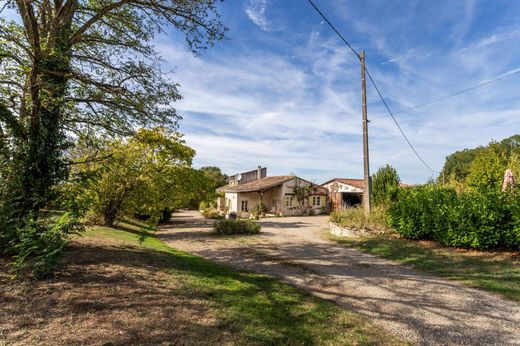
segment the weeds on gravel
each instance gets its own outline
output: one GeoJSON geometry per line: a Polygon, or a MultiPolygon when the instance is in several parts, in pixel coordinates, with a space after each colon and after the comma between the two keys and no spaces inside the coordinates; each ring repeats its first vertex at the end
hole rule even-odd
{"type": "Polygon", "coordinates": [[[368,217],[360,206],[333,211],[330,216],[330,221],[342,227],[353,229],[387,230],[388,226],[388,223],[385,206],[378,206],[373,208],[371,213],[368,217]]]}

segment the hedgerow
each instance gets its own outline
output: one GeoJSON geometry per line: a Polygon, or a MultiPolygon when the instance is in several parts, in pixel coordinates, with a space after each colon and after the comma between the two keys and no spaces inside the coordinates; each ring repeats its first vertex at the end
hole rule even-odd
{"type": "Polygon", "coordinates": [[[463,192],[457,194],[452,188],[435,185],[427,185],[407,188],[399,190],[396,201],[390,205],[388,210],[390,226],[403,236],[410,239],[424,239],[435,240],[445,245],[468,248],[485,249],[499,247],[516,248],[520,247],[520,195],[491,190],[463,192]]]}

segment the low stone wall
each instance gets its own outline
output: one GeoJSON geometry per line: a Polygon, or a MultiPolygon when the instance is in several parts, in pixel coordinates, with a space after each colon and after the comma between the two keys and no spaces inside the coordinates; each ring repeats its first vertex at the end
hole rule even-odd
{"type": "Polygon", "coordinates": [[[368,235],[370,232],[366,230],[362,229],[351,229],[342,227],[334,223],[330,222],[329,225],[330,233],[335,236],[352,237],[358,237],[368,235]]]}

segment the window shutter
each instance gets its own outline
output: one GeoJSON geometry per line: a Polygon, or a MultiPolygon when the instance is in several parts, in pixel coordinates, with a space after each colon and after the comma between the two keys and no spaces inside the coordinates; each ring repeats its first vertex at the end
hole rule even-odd
{"type": "Polygon", "coordinates": [[[309,196],[308,199],[308,204],[309,206],[313,206],[313,196],[309,196]]]}
{"type": "Polygon", "coordinates": [[[320,197],[321,199],[321,207],[325,207],[326,205],[326,196],[322,196],[320,197]]]}

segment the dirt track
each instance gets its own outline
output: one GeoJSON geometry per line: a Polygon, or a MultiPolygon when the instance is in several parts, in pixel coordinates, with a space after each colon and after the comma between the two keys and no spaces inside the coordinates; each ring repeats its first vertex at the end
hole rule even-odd
{"type": "Polygon", "coordinates": [[[199,217],[199,213],[185,211],[175,215],[170,224],[158,233],[159,238],[178,249],[190,252],[235,268],[269,274],[289,283],[303,288],[318,296],[334,300],[339,304],[369,316],[377,323],[402,338],[418,344],[520,345],[520,305],[463,285],[415,271],[397,263],[337,245],[326,238],[327,216],[275,218],[262,220],[262,231],[260,235],[247,237],[217,237],[210,235],[211,223],[199,217]]]}

